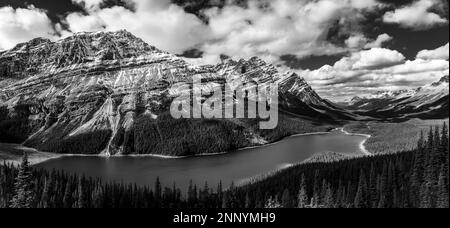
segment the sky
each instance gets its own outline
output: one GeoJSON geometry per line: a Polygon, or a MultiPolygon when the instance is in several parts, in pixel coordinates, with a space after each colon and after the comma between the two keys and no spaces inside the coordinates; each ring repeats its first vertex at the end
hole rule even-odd
{"type": "Polygon", "coordinates": [[[447,0],[224,0],[9,0],[0,0],[0,50],[10,49],[17,44],[40,36],[57,40],[78,32],[127,30],[159,49],[183,56],[190,62],[198,64],[213,64],[220,61],[220,56],[225,55],[237,59],[257,56],[285,71],[293,71],[304,77],[322,97],[335,101],[342,101],[357,96],[367,96],[378,91],[416,88],[436,81],[449,72],[449,9],[447,0]]]}

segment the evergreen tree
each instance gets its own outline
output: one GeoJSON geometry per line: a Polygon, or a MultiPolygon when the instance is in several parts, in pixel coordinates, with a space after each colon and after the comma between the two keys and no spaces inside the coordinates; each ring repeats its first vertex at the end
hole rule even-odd
{"type": "Polygon", "coordinates": [[[417,149],[414,153],[414,158],[412,172],[410,180],[411,191],[410,192],[410,197],[413,203],[417,208],[420,204],[420,190],[422,185],[424,173],[424,165],[426,161],[424,154],[426,149],[425,144],[425,140],[423,132],[421,132],[420,137],[418,144],[417,149]]]}
{"type": "Polygon", "coordinates": [[[368,196],[368,189],[366,179],[363,171],[361,171],[359,181],[358,188],[355,199],[354,206],[357,208],[370,208],[370,202],[368,196]]]}
{"type": "Polygon", "coordinates": [[[86,208],[88,207],[87,202],[86,196],[85,194],[85,190],[83,184],[83,179],[85,178],[80,177],[78,182],[78,186],[77,193],[78,193],[77,200],[77,208],[86,208]]]}
{"type": "MultiPolygon", "coordinates": [[[[441,143],[439,146],[439,161],[444,167],[444,173],[449,173],[449,143],[448,128],[446,122],[444,122],[442,130],[441,143]]],[[[448,175],[446,175],[447,177],[447,186],[448,184],[448,175]]]]}
{"type": "Polygon", "coordinates": [[[269,209],[273,209],[282,208],[282,206],[279,201],[275,198],[270,197],[268,201],[266,202],[265,207],[265,208],[269,209]]]}
{"type": "Polygon", "coordinates": [[[51,198],[50,187],[51,185],[49,180],[47,179],[49,178],[45,178],[44,183],[44,189],[41,197],[41,201],[40,203],[42,208],[50,208],[50,196],[51,198]]]}
{"type": "Polygon", "coordinates": [[[321,204],[320,198],[321,194],[321,184],[322,184],[319,173],[319,170],[316,170],[314,176],[314,182],[313,195],[312,202],[314,203],[312,204],[317,206],[321,204]]]}
{"type": "Polygon", "coordinates": [[[28,157],[26,151],[23,156],[18,175],[15,180],[14,189],[15,194],[11,202],[11,208],[31,208],[33,203],[34,195],[32,190],[33,188],[32,184],[33,180],[32,174],[29,166],[28,157]]]}
{"type": "Polygon", "coordinates": [[[222,200],[222,204],[221,208],[224,209],[230,208],[229,197],[228,195],[230,194],[228,192],[224,192],[223,195],[222,200]]]}
{"type": "Polygon", "coordinates": [[[439,208],[449,208],[449,192],[448,183],[444,183],[446,182],[446,176],[448,176],[448,173],[445,173],[444,168],[443,166],[441,169],[441,171],[439,177],[439,181],[438,188],[439,188],[437,196],[437,205],[435,205],[439,208]]]}
{"type": "Polygon", "coordinates": [[[308,201],[308,196],[306,190],[305,176],[303,174],[301,181],[300,189],[298,195],[298,208],[306,208],[309,202],[308,201]]]}
{"type": "Polygon", "coordinates": [[[71,186],[70,180],[68,180],[66,184],[65,191],[63,199],[63,207],[66,208],[71,208],[73,203],[72,195],[71,186]]]}
{"type": "Polygon", "coordinates": [[[159,177],[157,177],[155,184],[154,195],[156,204],[161,205],[162,195],[162,188],[161,183],[159,177]]]}
{"type": "Polygon", "coordinates": [[[292,208],[292,202],[290,194],[288,189],[285,189],[282,196],[282,204],[283,208],[292,208]]]}
{"type": "MultiPolygon", "coordinates": [[[[96,186],[92,193],[92,196],[91,196],[93,208],[103,208],[103,190],[100,186],[96,186]]],[[[134,207],[137,208],[137,206],[134,207]]],[[[137,197],[137,194],[136,195],[137,197]]]]}
{"type": "Polygon", "coordinates": [[[327,208],[334,208],[335,206],[333,192],[331,185],[329,184],[326,190],[326,192],[324,198],[324,206],[327,208]]]}
{"type": "Polygon", "coordinates": [[[430,183],[423,183],[421,188],[420,195],[421,200],[420,201],[420,208],[432,208],[432,193],[431,186],[428,184],[430,183]]]}
{"type": "Polygon", "coordinates": [[[249,209],[250,208],[252,207],[252,202],[248,193],[247,192],[245,199],[245,208],[249,209]]]}
{"type": "Polygon", "coordinates": [[[372,163],[369,176],[368,191],[368,199],[370,203],[371,208],[375,207],[377,205],[374,203],[378,202],[379,199],[377,197],[377,175],[376,175],[374,166],[372,163]]]}

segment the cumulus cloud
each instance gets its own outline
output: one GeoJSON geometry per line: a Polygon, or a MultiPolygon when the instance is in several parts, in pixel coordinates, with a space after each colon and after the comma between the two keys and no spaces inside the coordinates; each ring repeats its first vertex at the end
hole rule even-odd
{"type": "Polygon", "coordinates": [[[378,36],[377,39],[365,45],[365,48],[374,48],[381,47],[387,42],[391,41],[394,38],[387,34],[382,34],[378,36]]]}
{"type": "Polygon", "coordinates": [[[310,70],[300,71],[299,74],[304,76],[321,95],[334,100],[339,99],[345,100],[355,96],[365,96],[370,95],[381,90],[391,90],[408,89],[421,86],[425,84],[434,82],[440,79],[443,75],[448,75],[449,67],[449,63],[447,60],[423,59],[410,60],[406,61],[403,55],[396,51],[378,48],[374,48],[367,51],[362,51],[354,53],[350,57],[345,57],[332,66],[327,65],[317,70],[312,71],[310,70]]]}
{"type": "Polygon", "coordinates": [[[374,69],[382,68],[399,64],[404,62],[405,58],[402,54],[397,51],[381,48],[371,48],[373,49],[352,53],[350,57],[345,57],[336,63],[335,66],[340,69],[351,70],[374,69]]]}
{"type": "Polygon", "coordinates": [[[353,49],[358,48],[360,48],[367,44],[368,40],[364,35],[360,34],[352,36],[350,36],[345,42],[345,43],[348,47],[353,49]]]}
{"type": "Polygon", "coordinates": [[[449,43],[447,43],[447,44],[434,50],[424,50],[419,52],[417,56],[418,59],[423,59],[427,60],[434,59],[448,60],[449,58],[449,43]]]}
{"type": "Polygon", "coordinates": [[[345,44],[351,49],[363,49],[361,48],[368,49],[382,47],[384,43],[391,41],[394,38],[387,34],[382,34],[378,36],[375,40],[372,40],[366,37],[362,34],[357,34],[352,36],[350,36],[346,41],[345,39],[345,44]]]}
{"type": "Polygon", "coordinates": [[[0,49],[9,49],[14,47],[18,43],[29,41],[31,39],[38,37],[55,38],[55,30],[53,25],[44,10],[35,8],[35,7],[31,5],[27,8],[21,8],[15,9],[11,7],[4,7],[0,8],[0,49]]]}
{"type": "Polygon", "coordinates": [[[104,0],[73,0],[71,1],[77,4],[81,5],[88,9],[95,9],[99,7],[102,2],[103,4],[104,0]]]}
{"type": "MultiPolygon", "coordinates": [[[[264,58],[269,61],[277,60],[282,55],[294,55],[300,58],[312,55],[330,55],[347,51],[348,48],[334,45],[327,41],[326,37],[330,29],[338,22],[338,26],[345,27],[346,24],[357,24],[363,16],[361,12],[375,9],[381,5],[375,1],[352,1],[342,0],[334,1],[330,0],[308,1],[286,0],[275,0],[271,1],[250,1],[247,8],[230,5],[220,9],[213,9],[206,11],[213,39],[202,47],[206,58],[212,60],[221,54],[246,58],[256,55],[264,58]]],[[[358,41],[349,40],[351,46],[358,41]]]]}
{"type": "Polygon", "coordinates": [[[418,30],[423,30],[428,29],[434,26],[448,23],[448,20],[442,17],[438,14],[434,12],[430,12],[433,7],[437,7],[441,5],[439,1],[435,0],[420,0],[415,2],[408,6],[388,12],[384,16],[383,21],[386,23],[398,24],[403,27],[418,30]]]}
{"type": "MultiPolygon", "coordinates": [[[[209,22],[207,23],[168,0],[125,0],[134,7],[115,6],[103,7],[104,0],[71,0],[85,8],[84,13],[74,12],[67,15],[61,20],[68,26],[69,31],[61,29],[59,24],[52,24],[44,11],[31,6],[25,9],[0,8],[0,49],[10,48],[19,42],[23,42],[39,36],[56,39],[56,34],[63,36],[78,32],[93,31],[112,31],[126,29],[150,44],[168,52],[179,53],[195,48],[203,53],[203,58],[191,60],[199,64],[218,62],[222,54],[238,58],[247,58],[258,56],[277,65],[283,55],[292,55],[300,59],[308,56],[338,55],[348,54],[332,66],[327,65],[317,70],[299,71],[325,98],[359,95],[375,90],[396,89],[421,85],[432,82],[448,72],[448,45],[434,50],[425,50],[418,53],[416,60],[408,61],[400,52],[383,48],[393,38],[387,34],[381,34],[375,39],[365,37],[361,24],[368,12],[376,11],[386,6],[375,0],[304,0],[249,0],[247,8],[229,3],[222,7],[205,9],[201,12],[209,22]],[[339,42],[329,41],[330,31],[338,30],[339,42]],[[349,38],[343,41],[342,37],[349,38]]],[[[437,7],[436,0],[419,0],[408,6],[386,13],[382,19],[387,23],[396,23],[406,28],[423,29],[448,22],[431,9],[437,7]]]]}
{"type": "Polygon", "coordinates": [[[74,13],[69,14],[65,20],[72,32],[99,31],[114,31],[122,29],[126,29],[135,35],[141,38],[150,44],[155,46],[161,49],[175,53],[179,53],[185,50],[196,46],[202,43],[209,37],[208,32],[208,27],[198,18],[194,15],[186,13],[181,7],[171,4],[169,0],[130,0],[135,5],[135,10],[131,10],[121,6],[116,6],[109,8],[100,8],[99,4],[103,2],[102,0],[73,0],[80,3],[86,7],[88,14],[74,13]]]}
{"type": "Polygon", "coordinates": [[[361,1],[357,0],[328,0],[308,1],[286,0],[249,0],[248,7],[241,7],[230,3],[220,8],[213,8],[202,11],[209,21],[207,25],[194,15],[186,13],[182,8],[173,4],[168,0],[129,0],[133,5],[135,10],[130,10],[120,6],[102,9],[98,7],[102,0],[72,0],[78,3],[84,5],[89,14],[73,13],[67,16],[66,21],[71,31],[75,32],[84,31],[113,30],[126,29],[142,38],[149,43],[167,51],[178,53],[194,48],[200,49],[204,53],[203,62],[208,63],[218,62],[221,54],[232,56],[238,58],[248,58],[254,56],[259,56],[269,61],[278,61],[280,56],[289,54],[301,57],[312,55],[328,55],[345,52],[347,48],[334,45],[326,40],[326,36],[330,28],[339,22],[339,27],[363,18],[362,13],[376,8],[382,5],[374,0],[361,1]]]}

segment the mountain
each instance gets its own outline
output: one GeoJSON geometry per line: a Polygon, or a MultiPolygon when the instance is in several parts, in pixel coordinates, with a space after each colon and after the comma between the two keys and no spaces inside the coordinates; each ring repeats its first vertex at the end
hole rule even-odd
{"type": "Polygon", "coordinates": [[[371,97],[363,98],[356,97],[347,103],[347,108],[352,110],[361,115],[365,115],[380,118],[393,118],[397,119],[414,118],[423,118],[427,119],[442,118],[448,118],[449,114],[449,76],[444,76],[440,81],[414,89],[409,90],[391,91],[384,91],[377,93],[371,97]]]}
{"type": "Polygon", "coordinates": [[[353,115],[323,99],[308,85],[304,79],[294,73],[280,73],[277,68],[258,58],[236,61],[228,59],[216,65],[197,66],[190,64],[181,58],[153,47],[126,31],[112,32],[80,33],[55,42],[45,39],[38,38],[19,45],[10,50],[0,52],[0,141],[5,142],[21,143],[43,151],[76,154],[158,154],[179,156],[228,151],[243,147],[277,140],[290,134],[301,133],[315,130],[321,122],[333,122],[345,119],[353,119],[353,115]],[[241,79],[245,82],[257,82],[258,84],[279,83],[280,105],[280,119],[279,127],[272,131],[262,131],[257,128],[257,121],[242,119],[222,120],[186,119],[174,120],[169,114],[170,105],[174,98],[191,91],[192,78],[199,74],[204,82],[203,89],[223,86],[225,82],[241,79]]]}

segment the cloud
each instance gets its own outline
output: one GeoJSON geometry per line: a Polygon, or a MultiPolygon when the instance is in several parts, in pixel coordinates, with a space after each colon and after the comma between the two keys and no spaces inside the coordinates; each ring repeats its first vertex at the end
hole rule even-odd
{"type": "Polygon", "coordinates": [[[388,66],[398,65],[404,62],[405,58],[402,54],[397,51],[381,48],[371,48],[373,49],[352,53],[350,57],[345,57],[336,63],[335,65],[338,69],[353,70],[373,69],[384,68],[388,66]]]}
{"type": "Polygon", "coordinates": [[[410,60],[406,61],[403,55],[396,51],[379,48],[374,48],[370,50],[356,52],[349,56],[343,58],[332,66],[327,65],[315,71],[307,70],[297,72],[301,75],[316,89],[319,94],[326,98],[334,100],[338,99],[343,100],[351,98],[355,96],[367,96],[372,94],[381,90],[391,90],[408,89],[421,86],[425,84],[434,82],[438,80],[443,76],[448,75],[449,67],[449,63],[447,60],[423,59],[410,60]]]}
{"type": "Polygon", "coordinates": [[[44,10],[38,9],[31,5],[27,8],[19,8],[15,9],[9,6],[0,8],[0,49],[8,49],[13,48],[17,43],[26,42],[37,37],[56,38],[55,34],[56,32],[52,23],[44,10]]]}
{"type": "Polygon", "coordinates": [[[102,2],[103,4],[104,0],[72,0],[72,2],[77,4],[83,6],[88,9],[95,9],[99,7],[102,2]]]}
{"type": "Polygon", "coordinates": [[[449,43],[447,43],[447,44],[434,50],[424,50],[419,52],[417,56],[418,59],[430,60],[434,59],[447,60],[449,59],[449,43]]]}
{"type": "Polygon", "coordinates": [[[368,40],[364,35],[360,34],[349,37],[345,42],[345,43],[348,47],[353,49],[358,48],[360,48],[366,45],[368,41],[368,40]]]}
{"type": "Polygon", "coordinates": [[[209,37],[208,33],[209,29],[201,20],[194,15],[186,13],[181,7],[171,4],[169,0],[128,0],[134,4],[135,10],[131,10],[121,6],[115,6],[108,8],[100,8],[99,5],[104,1],[98,0],[73,0],[79,3],[83,3],[89,13],[87,15],[80,13],[72,13],[66,16],[65,21],[72,32],[99,31],[116,31],[122,29],[126,29],[135,35],[143,39],[148,43],[166,51],[174,53],[181,53],[190,48],[197,46],[205,41],[209,37]]]}
{"type": "Polygon", "coordinates": [[[219,61],[221,53],[238,58],[247,58],[258,56],[270,62],[277,62],[281,56],[288,54],[303,57],[311,55],[331,55],[348,51],[346,47],[339,47],[327,41],[327,34],[333,26],[340,26],[344,27],[348,24],[356,24],[363,16],[363,12],[376,9],[381,4],[374,0],[363,1],[355,0],[328,0],[308,1],[286,0],[249,0],[248,7],[242,7],[230,3],[220,8],[206,9],[202,12],[208,20],[208,24],[203,23],[200,19],[193,15],[185,12],[182,8],[173,4],[168,0],[129,0],[133,5],[135,10],[130,10],[120,6],[105,8],[99,7],[103,0],[72,0],[86,7],[88,14],[74,13],[67,16],[65,20],[72,32],[126,29],[143,39],[150,44],[167,51],[175,53],[180,53],[193,48],[200,49],[203,53],[202,63],[214,63],[219,61]]]}
{"type": "Polygon", "coordinates": [[[439,1],[433,0],[420,0],[415,2],[408,6],[388,12],[384,15],[383,20],[385,23],[398,24],[405,28],[410,28],[416,30],[425,30],[433,27],[437,25],[442,25],[448,23],[448,20],[442,17],[438,14],[430,11],[433,7],[437,7],[441,5],[439,1]]]}
{"type": "MultiPolygon", "coordinates": [[[[310,56],[332,55],[348,51],[348,47],[341,47],[331,43],[326,39],[330,29],[336,26],[354,28],[359,26],[349,26],[349,24],[356,25],[364,18],[363,12],[377,9],[381,4],[375,1],[320,0],[316,1],[277,0],[271,1],[249,1],[248,7],[244,8],[233,5],[229,5],[220,9],[216,8],[208,10],[205,13],[208,17],[213,39],[201,47],[205,58],[213,62],[217,60],[221,54],[243,58],[248,58],[256,55],[273,62],[278,60],[281,55],[294,55],[299,58],[310,56]]],[[[355,31],[345,31],[351,33],[355,31]]],[[[358,42],[350,40],[349,42],[358,42]]]]}
{"type": "Polygon", "coordinates": [[[382,47],[384,43],[391,41],[394,38],[387,34],[382,34],[378,36],[377,39],[365,45],[365,48],[373,48],[382,47]]]}
{"type": "MultiPolygon", "coordinates": [[[[14,9],[10,7],[0,8],[0,48],[10,48],[19,42],[24,42],[39,36],[55,39],[77,32],[94,31],[112,31],[126,29],[150,44],[173,53],[182,53],[188,50],[195,49],[204,54],[201,59],[190,59],[197,64],[212,63],[218,62],[222,54],[238,58],[247,58],[258,56],[272,63],[279,64],[281,56],[291,55],[299,59],[311,56],[347,55],[331,66],[327,65],[317,70],[309,70],[299,71],[321,94],[328,98],[341,96],[362,95],[377,90],[409,88],[431,82],[448,73],[448,45],[434,50],[425,50],[418,53],[416,60],[407,61],[404,55],[397,51],[386,49],[384,44],[394,38],[386,34],[381,34],[375,39],[368,38],[363,31],[366,15],[376,12],[387,6],[375,0],[304,0],[249,0],[246,7],[228,2],[225,6],[200,10],[205,18],[201,19],[168,0],[125,0],[132,7],[116,6],[106,6],[103,0],[71,0],[84,7],[85,12],[81,13],[74,12],[64,16],[62,20],[70,30],[62,30],[60,24],[53,24],[48,18],[45,11],[33,7],[14,9]]],[[[405,28],[424,29],[448,22],[437,14],[439,6],[436,0],[419,0],[407,6],[386,13],[383,18],[384,22],[398,24],[405,28]]]]}
{"type": "Polygon", "coordinates": [[[368,49],[382,47],[384,43],[385,43],[392,40],[394,38],[386,34],[382,34],[378,36],[375,40],[371,40],[363,35],[364,34],[358,34],[351,36],[346,40],[345,39],[345,44],[351,49],[355,49],[359,50],[363,48],[368,49]]]}

